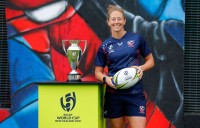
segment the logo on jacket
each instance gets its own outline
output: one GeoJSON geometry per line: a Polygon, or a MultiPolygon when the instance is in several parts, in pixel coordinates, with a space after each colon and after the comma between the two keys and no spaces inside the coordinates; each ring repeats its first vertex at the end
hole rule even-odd
{"type": "Polygon", "coordinates": [[[122,46],[123,44],[123,42],[119,42],[118,44],[117,42],[118,46],[122,46]]]}
{"type": "Polygon", "coordinates": [[[69,93],[64,96],[66,97],[61,97],[60,100],[61,107],[64,108],[62,109],[68,112],[73,110],[76,104],[76,97],[75,92],[71,92],[73,93],[69,93]]]}
{"type": "Polygon", "coordinates": [[[112,44],[108,46],[108,53],[110,53],[114,52],[113,45],[112,44]]]}
{"type": "Polygon", "coordinates": [[[134,42],[136,41],[133,40],[131,40],[127,42],[128,46],[130,47],[134,47],[134,42]]]}

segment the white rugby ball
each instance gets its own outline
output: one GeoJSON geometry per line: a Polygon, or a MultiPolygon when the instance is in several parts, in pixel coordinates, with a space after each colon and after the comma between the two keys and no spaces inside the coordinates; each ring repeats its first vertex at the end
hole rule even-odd
{"type": "Polygon", "coordinates": [[[137,74],[137,69],[132,67],[128,68],[125,68],[118,71],[113,77],[113,83],[116,87],[118,89],[127,89],[135,85],[139,80],[139,78],[137,74]]]}

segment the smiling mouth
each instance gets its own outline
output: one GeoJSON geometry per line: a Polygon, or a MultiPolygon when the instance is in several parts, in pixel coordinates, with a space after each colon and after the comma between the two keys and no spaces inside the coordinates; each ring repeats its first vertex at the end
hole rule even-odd
{"type": "Polygon", "coordinates": [[[113,27],[116,29],[119,29],[120,27],[120,25],[118,25],[113,27]]]}
{"type": "Polygon", "coordinates": [[[68,5],[68,1],[64,0],[56,2],[55,2],[51,4],[32,10],[29,10],[25,11],[25,14],[31,19],[38,22],[46,22],[51,21],[51,20],[56,18],[62,14],[66,9],[68,5]]]}

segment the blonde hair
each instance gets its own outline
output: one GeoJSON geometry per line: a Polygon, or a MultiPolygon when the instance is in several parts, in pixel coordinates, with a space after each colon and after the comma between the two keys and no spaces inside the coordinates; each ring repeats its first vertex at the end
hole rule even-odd
{"type": "Polygon", "coordinates": [[[121,8],[117,6],[113,5],[108,5],[107,10],[107,15],[108,13],[107,18],[107,22],[109,20],[110,16],[110,15],[113,11],[117,11],[121,12],[125,20],[126,18],[124,12],[125,11],[121,8]]]}

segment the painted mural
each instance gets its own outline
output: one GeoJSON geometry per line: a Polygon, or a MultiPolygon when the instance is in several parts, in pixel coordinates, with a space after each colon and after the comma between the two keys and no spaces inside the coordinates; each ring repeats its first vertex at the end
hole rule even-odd
{"type": "MultiPolygon", "coordinates": [[[[108,4],[114,4],[123,8],[126,13],[127,21],[126,30],[142,34],[151,47],[155,60],[155,67],[144,75],[144,88],[147,100],[147,128],[183,128],[183,74],[184,29],[185,16],[184,7],[184,1],[178,0],[99,0],[20,0],[6,0],[6,15],[8,35],[9,58],[10,72],[11,90],[12,108],[9,110],[0,110],[1,115],[4,114],[0,119],[0,128],[38,128],[38,99],[37,82],[55,81],[62,82],[67,80],[67,74],[71,70],[61,45],[62,40],[78,39],[83,40],[87,40],[88,44],[86,50],[81,59],[78,70],[82,75],[82,81],[96,81],[94,74],[94,57],[101,42],[109,36],[109,30],[106,23],[106,8],[108,4]]],[[[84,48],[84,44],[80,44],[80,48],[84,48]]],[[[128,121],[127,128],[129,128],[128,121]]]]}

